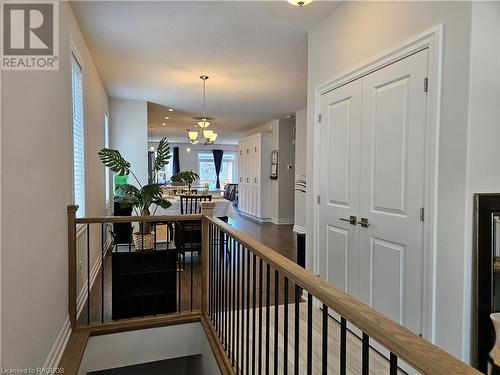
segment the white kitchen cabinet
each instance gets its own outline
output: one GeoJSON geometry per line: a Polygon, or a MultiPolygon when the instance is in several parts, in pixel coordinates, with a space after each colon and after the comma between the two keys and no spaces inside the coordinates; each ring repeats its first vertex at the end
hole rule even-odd
{"type": "Polygon", "coordinates": [[[270,221],[271,213],[271,198],[270,165],[271,163],[270,158],[272,143],[272,134],[260,133],[244,138],[239,145],[239,209],[242,215],[261,222],[266,222],[270,221]]]}

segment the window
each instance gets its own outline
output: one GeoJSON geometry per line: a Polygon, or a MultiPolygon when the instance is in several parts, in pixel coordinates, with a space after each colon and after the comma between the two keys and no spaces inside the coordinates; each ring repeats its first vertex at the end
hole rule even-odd
{"type": "MultiPolygon", "coordinates": [[[[200,182],[202,183],[209,182],[211,190],[216,188],[216,180],[215,165],[212,152],[198,152],[198,167],[200,178],[200,182]]],[[[229,152],[224,152],[220,173],[219,176],[221,189],[226,183],[234,183],[235,179],[235,153],[229,152]]]]}
{"type": "Polygon", "coordinates": [[[72,55],[71,69],[72,75],[72,131],[73,139],[73,177],[74,199],[74,203],[78,205],[77,217],[81,217],[85,216],[86,210],[85,175],[85,169],[84,114],[83,81],[83,71],[82,67],[74,55],[72,55]]]}
{"type": "Polygon", "coordinates": [[[172,175],[172,169],[173,159],[171,158],[168,164],[164,166],[163,167],[157,174],[157,182],[160,183],[167,183],[170,179],[172,175]]]}
{"type": "MultiPolygon", "coordinates": [[[[109,205],[111,197],[110,184],[111,186],[111,170],[106,167],[104,168],[105,174],[105,204],[106,208],[109,205]]],[[[107,113],[105,113],[104,116],[104,146],[105,148],[109,148],[109,118],[107,113]]]]}

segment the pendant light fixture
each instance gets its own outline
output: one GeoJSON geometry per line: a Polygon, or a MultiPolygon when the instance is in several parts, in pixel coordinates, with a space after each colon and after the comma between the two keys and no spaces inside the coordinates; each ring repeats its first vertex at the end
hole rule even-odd
{"type": "Polygon", "coordinates": [[[193,144],[197,144],[201,142],[205,145],[213,144],[217,138],[217,134],[212,130],[207,129],[210,123],[206,114],[206,81],[209,77],[207,75],[203,75],[199,77],[203,82],[203,110],[202,115],[197,122],[198,123],[194,126],[199,128],[199,131],[187,129],[189,141],[193,144]]]}
{"type": "Polygon", "coordinates": [[[301,7],[308,4],[312,2],[314,0],[287,0],[290,4],[301,7]]]}

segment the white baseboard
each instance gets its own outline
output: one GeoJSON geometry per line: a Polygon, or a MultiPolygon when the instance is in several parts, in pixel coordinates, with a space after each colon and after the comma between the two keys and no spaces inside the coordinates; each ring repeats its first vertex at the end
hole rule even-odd
{"type": "MultiPolygon", "coordinates": [[[[77,319],[79,318],[87,301],[88,296],[87,295],[87,284],[86,279],[77,297],[77,319]]],[[[99,272],[101,265],[101,256],[98,256],[90,272],[90,291],[92,288],[99,272]]]]}
{"type": "Polygon", "coordinates": [[[301,234],[305,234],[306,232],[306,228],[303,226],[302,226],[295,224],[293,228],[293,231],[296,233],[301,234]]]}
{"type": "Polygon", "coordinates": [[[58,367],[60,361],[66,347],[68,341],[71,334],[71,327],[69,318],[69,314],[66,318],[60,331],[43,366],[44,369],[53,369],[58,367]]]}
{"type": "Polygon", "coordinates": [[[262,223],[266,223],[271,222],[271,219],[269,218],[259,218],[247,213],[241,211],[239,212],[241,216],[252,221],[262,224],[262,223]]]}
{"type": "Polygon", "coordinates": [[[294,218],[271,218],[271,223],[275,224],[276,225],[287,225],[294,224],[294,218]]]}

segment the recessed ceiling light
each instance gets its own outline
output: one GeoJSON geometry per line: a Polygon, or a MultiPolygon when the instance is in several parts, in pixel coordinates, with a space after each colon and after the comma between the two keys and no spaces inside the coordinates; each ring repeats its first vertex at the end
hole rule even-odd
{"type": "Polygon", "coordinates": [[[164,126],[168,125],[166,123],[162,123],[163,127],[164,126]]]}
{"type": "Polygon", "coordinates": [[[169,112],[173,112],[175,110],[173,108],[169,108],[168,110],[169,112]]]}
{"type": "Polygon", "coordinates": [[[164,117],[165,120],[169,120],[171,118],[167,116],[164,117]]]}

